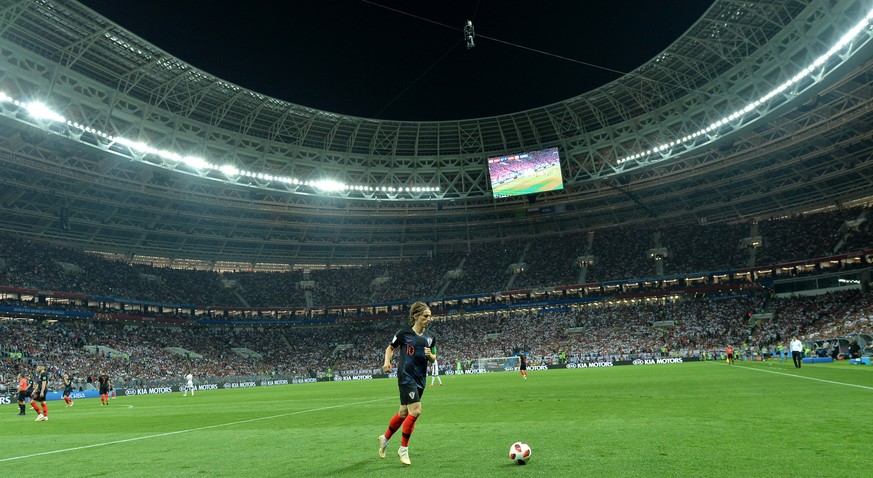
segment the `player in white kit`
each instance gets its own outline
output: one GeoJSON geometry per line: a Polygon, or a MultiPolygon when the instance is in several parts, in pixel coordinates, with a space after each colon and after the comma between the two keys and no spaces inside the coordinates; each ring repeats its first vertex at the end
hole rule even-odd
{"type": "Polygon", "coordinates": [[[194,392],[193,375],[189,373],[185,376],[186,382],[186,384],[185,391],[182,396],[187,396],[188,391],[190,391],[192,396],[194,396],[194,392]]]}
{"type": "MultiPolygon", "coordinates": [[[[434,386],[434,381],[439,381],[439,386],[443,386],[439,373],[438,361],[434,359],[434,361],[431,365],[431,371],[430,369],[431,377],[431,386],[434,386]]],[[[435,345],[432,349],[433,353],[436,354],[436,348],[435,345]]]]}

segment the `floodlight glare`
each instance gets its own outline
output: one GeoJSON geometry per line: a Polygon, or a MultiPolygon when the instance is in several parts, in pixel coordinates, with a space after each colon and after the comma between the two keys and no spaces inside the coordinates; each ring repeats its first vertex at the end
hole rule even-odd
{"type": "Polygon", "coordinates": [[[207,169],[212,168],[210,164],[204,160],[200,158],[192,156],[187,156],[182,158],[182,162],[187,165],[198,170],[203,169],[207,169]]]}
{"type": "Polygon", "coordinates": [[[46,105],[40,102],[30,102],[23,105],[34,119],[47,120],[61,122],[66,122],[66,119],[46,106],[46,105]]]}
{"type": "Polygon", "coordinates": [[[324,191],[340,191],[346,189],[346,185],[337,181],[333,180],[319,180],[315,181],[311,181],[310,185],[315,188],[324,191]]]}
{"type": "MultiPolygon", "coordinates": [[[[871,9],[863,20],[857,24],[841,37],[838,42],[823,55],[815,59],[813,63],[804,68],[794,76],[760,98],[758,98],[741,110],[734,112],[725,119],[721,119],[694,133],[689,137],[693,138],[716,129],[729,122],[739,118],[746,114],[751,113],[754,109],[787,90],[791,86],[799,82],[806,77],[810,75],[830,58],[847,45],[865,29],[870,27],[870,22],[873,18],[873,9],[871,9]]],[[[635,159],[639,157],[647,156],[652,152],[657,152],[665,148],[661,145],[643,153],[619,159],[619,164],[629,159],[635,159]]]]}
{"type": "MultiPolygon", "coordinates": [[[[230,165],[217,166],[200,157],[194,156],[184,156],[176,152],[157,148],[146,143],[111,134],[75,121],[67,120],[44,104],[40,102],[24,102],[11,98],[4,92],[0,91],[0,102],[10,102],[19,107],[24,108],[27,113],[35,119],[64,123],[70,127],[85,132],[93,134],[128,148],[133,160],[144,161],[140,156],[155,156],[173,163],[185,165],[195,169],[199,172],[206,170],[216,170],[228,177],[249,177],[271,182],[280,182],[296,185],[307,185],[326,193],[353,190],[374,192],[372,191],[398,192],[404,191],[403,187],[386,186],[376,187],[368,185],[349,185],[336,180],[329,179],[313,181],[304,181],[295,177],[277,176],[268,173],[243,170],[230,165]]],[[[440,187],[405,187],[406,192],[424,192],[439,191],[440,187]]],[[[159,166],[172,169],[172,165],[165,164],[159,166]]]]}

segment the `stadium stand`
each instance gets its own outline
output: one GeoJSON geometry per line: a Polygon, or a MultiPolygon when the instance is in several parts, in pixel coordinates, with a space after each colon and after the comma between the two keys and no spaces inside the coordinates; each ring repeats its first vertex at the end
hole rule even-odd
{"type": "MultiPolygon", "coordinates": [[[[734,2],[719,1],[662,55],[604,87],[552,105],[492,117],[434,122],[384,121],[323,112],[246,90],[184,63],[76,2],[11,2],[0,37],[4,50],[3,91],[0,100],[0,166],[4,167],[0,243],[0,285],[3,376],[10,377],[36,361],[49,364],[53,373],[72,371],[83,384],[103,368],[122,383],[166,383],[191,370],[200,377],[293,376],[373,372],[381,360],[381,345],[402,323],[406,303],[432,298],[445,366],[527,350],[534,362],[714,353],[730,341],[753,355],[795,333],[811,340],[869,330],[873,228],[869,221],[870,126],[869,28],[863,28],[823,58],[837,37],[858,24],[859,1],[749,3],[739,15],[734,2]],[[496,203],[481,158],[547,144],[561,145],[567,187],[560,194],[542,193],[496,203]],[[772,297],[780,279],[819,276],[854,289],[809,297],[772,297]],[[322,195],[318,179],[336,174],[352,186],[322,195]],[[716,37],[736,46],[729,54],[700,40],[716,37]],[[219,261],[250,265],[225,273],[219,261]],[[261,263],[282,271],[254,272],[261,263]],[[859,271],[851,277],[829,276],[838,271],[859,271]],[[773,64],[773,78],[759,67],[773,64]],[[774,66],[772,51],[785,52],[774,66]],[[191,350],[190,358],[168,349],[191,350]],[[580,268],[578,257],[594,258],[580,268]],[[768,319],[750,320],[760,310],[768,319]]],[[[497,182],[519,171],[497,171],[497,182]]]]}
{"type": "MultiPolygon", "coordinates": [[[[697,356],[702,352],[716,353],[729,344],[742,345],[752,357],[765,348],[769,350],[796,334],[807,340],[872,330],[873,324],[873,292],[847,291],[816,296],[772,299],[773,320],[757,323],[749,321],[748,311],[762,309],[768,298],[761,293],[717,294],[663,304],[602,304],[555,311],[507,311],[470,317],[443,317],[431,326],[440,341],[443,367],[469,366],[479,357],[508,356],[525,350],[534,364],[557,363],[561,354],[569,361],[618,360],[647,357],[674,356],[697,356]],[[673,320],[671,327],[655,327],[655,321],[673,320]],[[583,333],[567,332],[581,327],[583,333]]],[[[199,377],[261,376],[316,377],[329,372],[343,374],[376,374],[385,349],[381,346],[404,322],[403,318],[360,323],[302,327],[246,328],[203,327],[163,327],[121,324],[110,321],[64,321],[37,324],[21,320],[0,320],[3,345],[2,376],[12,377],[28,368],[28,363],[49,363],[54,374],[71,373],[83,382],[103,369],[121,385],[176,383],[188,369],[199,377]],[[93,343],[122,352],[111,357],[104,350],[94,355],[85,346],[93,343]],[[184,357],[168,349],[177,346],[203,357],[184,357]],[[261,356],[244,357],[231,351],[235,348],[246,348],[261,356]],[[338,344],[352,345],[335,354],[338,344]],[[22,359],[12,358],[21,351],[22,359]]]]}

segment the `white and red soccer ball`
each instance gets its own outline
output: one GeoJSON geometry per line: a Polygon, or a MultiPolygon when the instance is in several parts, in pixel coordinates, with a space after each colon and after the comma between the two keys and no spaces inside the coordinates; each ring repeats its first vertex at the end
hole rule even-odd
{"type": "Polygon", "coordinates": [[[530,460],[531,456],[531,449],[529,445],[524,442],[515,442],[511,447],[509,453],[510,458],[518,465],[524,465],[530,460]]]}

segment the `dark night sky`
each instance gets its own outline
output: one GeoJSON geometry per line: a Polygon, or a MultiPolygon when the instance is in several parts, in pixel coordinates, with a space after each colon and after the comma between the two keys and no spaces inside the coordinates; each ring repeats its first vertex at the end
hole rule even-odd
{"type": "Polygon", "coordinates": [[[711,4],[711,0],[526,0],[296,0],[292,1],[152,0],[137,2],[110,0],[79,0],[86,5],[158,47],[204,71],[244,87],[294,103],[338,113],[371,118],[414,120],[443,120],[472,118],[520,111],[567,99],[609,82],[657,55],[691,26],[711,4]],[[464,46],[462,29],[467,19],[473,19],[477,34],[476,47],[469,50],[464,46]]]}

